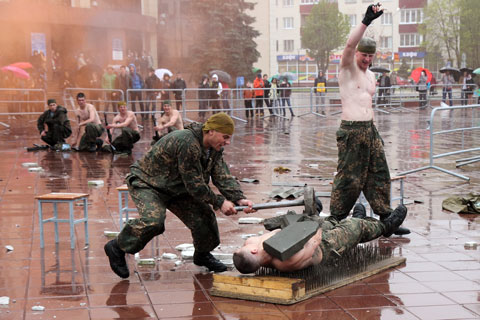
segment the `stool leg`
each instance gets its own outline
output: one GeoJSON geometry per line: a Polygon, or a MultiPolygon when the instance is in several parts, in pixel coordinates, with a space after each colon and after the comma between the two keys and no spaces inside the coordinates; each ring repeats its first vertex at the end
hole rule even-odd
{"type": "Polygon", "coordinates": [[[119,226],[120,230],[122,229],[123,225],[123,199],[122,192],[120,191],[118,192],[119,200],[118,198],[119,206],[119,226]]]}
{"type": "Polygon", "coordinates": [[[58,223],[58,216],[57,203],[55,202],[53,202],[54,218],[55,219],[54,221],[55,239],[55,243],[58,243],[59,241],[58,223]]]}
{"type": "Polygon", "coordinates": [[[69,201],[69,215],[70,231],[71,249],[74,249],[75,247],[75,238],[74,219],[74,214],[73,201],[69,201]]]}
{"type": "Polygon", "coordinates": [[[43,220],[42,203],[42,201],[38,200],[38,206],[39,218],[40,236],[40,248],[44,249],[44,237],[43,220]]]}
{"type": "Polygon", "coordinates": [[[125,210],[126,208],[125,213],[125,222],[128,222],[129,218],[129,212],[128,207],[129,203],[128,196],[128,192],[125,192],[125,210]]]}
{"type": "Polygon", "coordinates": [[[84,220],[85,236],[85,244],[88,245],[89,245],[89,240],[88,223],[88,203],[87,198],[85,198],[83,199],[84,203],[84,216],[85,222],[84,220]]]}

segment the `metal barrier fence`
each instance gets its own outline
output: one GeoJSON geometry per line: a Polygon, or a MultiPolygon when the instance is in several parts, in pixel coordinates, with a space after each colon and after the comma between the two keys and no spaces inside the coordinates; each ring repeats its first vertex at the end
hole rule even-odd
{"type": "Polygon", "coordinates": [[[42,114],[45,108],[46,98],[45,89],[33,89],[11,88],[0,88],[0,115],[9,115],[36,114],[42,114]]]}
{"type": "MultiPolygon", "coordinates": [[[[479,137],[475,138],[472,133],[468,142],[466,140],[466,133],[475,131],[476,130],[480,130],[480,123],[475,124],[475,117],[471,116],[471,126],[437,131],[434,130],[435,124],[435,116],[438,112],[447,110],[452,113],[455,110],[460,110],[471,109],[474,115],[476,110],[480,110],[480,104],[476,105],[462,106],[446,106],[434,108],[431,113],[430,118],[430,146],[429,165],[420,168],[399,173],[397,175],[404,175],[428,169],[435,169],[448,174],[455,176],[464,180],[469,181],[470,178],[434,165],[434,160],[444,157],[470,152],[480,151],[480,141],[479,137]],[[460,132],[461,138],[461,148],[460,150],[445,152],[437,154],[434,154],[435,141],[434,138],[438,135],[455,134],[460,132]]],[[[457,167],[475,162],[480,161],[480,156],[477,156],[469,158],[455,160],[458,162],[457,167]]]]}
{"type": "Polygon", "coordinates": [[[119,89],[106,89],[84,88],[65,88],[63,92],[63,101],[64,105],[67,109],[73,111],[77,109],[75,105],[76,95],[80,92],[84,92],[86,102],[95,105],[98,111],[102,111],[106,113],[117,113],[117,103],[120,101],[125,101],[125,99],[123,91],[119,89]],[[108,111],[111,105],[112,112],[108,111]]]}

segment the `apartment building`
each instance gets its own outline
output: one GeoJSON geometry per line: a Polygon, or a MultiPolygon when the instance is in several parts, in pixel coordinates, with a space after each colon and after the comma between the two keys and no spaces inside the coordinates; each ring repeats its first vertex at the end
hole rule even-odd
{"type": "MultiPolygon", "coordinates": [[[[301,47],[301,27],[306,18],[310,14],[312,7],[319,0],[269,0],[269,11],[265,13],[265,5],[260,11],[258,5],[252,14],[257,20],[256,28],[263,34],[261,38],[256,39],[262,57],[257,66],[271,75],[288,71],[298,74],[298,83],[313,81],[318,71],[315,61],[306,55],[306,50],[301,47]],[[263,23],[266,19],[271,23],[267,26],[263,23]],[[269,45],[266,49],[267,37],[269,45]]],[[[411,68],[424,65],[425,52],[421,50],[420,45],[423,40],[418,31],[418,26],[423,20],[423,8],[428,0],[385,0],[381,2],[386,12],[368,28],[366,34],[377,41],[377,54],[375,63],[392,69],[398,68],[404,59],[411,68]]],[[[339,11],[349,16],[352,28],[362,21],[367,6],[374,2],[370,0],[331,0],[337,3],[339,11]]],[[[331,54],[329,68],[326,72],[330,79],[336,77],[343,47],[331,54]]],[[[256,0],[257,5],[266,1],[256,0]]]]}

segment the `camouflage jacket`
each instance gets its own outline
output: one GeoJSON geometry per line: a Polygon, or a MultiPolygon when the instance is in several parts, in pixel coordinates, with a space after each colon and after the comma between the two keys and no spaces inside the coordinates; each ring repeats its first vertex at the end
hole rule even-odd
{"type": "Polygon", "coordinates": [[[235,202],[245,198],[238,182],[232,177],[226,164],[223,159],[223,149],[217,152],[213,148],[208,151],[203,147],[203,138],[202,125],[193,123],[183,130],[176,130],[165,136],[156,143],[149,152],[131,166],[131,172],[129,176],[133,175],[168,197],[178,196],[184,194],[188,194],[198,200],[210,204],[216,209],[220,208],[225,199],[235,202]],[[210,178],[222,195],[215,194],[209,186],[210,178]]]}
{"type": "Polygon", "coordinates": [[[71,135],[71,127],[70,122],[67,116],[67,110],[63,107],[58,105],[52,117],[50,110],[46,110],[37,120],[37,128],[40,134],[45,128],[44,127],[45,123],[50,129],[53,125],[57,124],[58,125],[63,126],[68,133],[67,137],[71,135]]]}

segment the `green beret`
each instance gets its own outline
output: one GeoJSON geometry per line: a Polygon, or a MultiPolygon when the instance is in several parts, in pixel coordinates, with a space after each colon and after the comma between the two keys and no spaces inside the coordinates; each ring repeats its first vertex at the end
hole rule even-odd
{"type": "Polygon", "coordinates": [[[56,103],[56,100],[54,99],[48,99],[47,101],[47,105],[49,105],[53,103],[56,103]]]}
{"type": "Polygon", "coordinates": [[[376,43],[374,39],[367,37],[363,37],[358,44],[357,49],[360,52],[366,53],[373,54],[376,52],[376,43]]]}
{"type": "Polygon", "coordinates": [[[223,112],[212,115],[212,116],[207,120],[203,126],[202,130],[204,131],[215,130],[224,134],[233,135],[234,131],[234,122],[231,118],[230,116],[223,112]]]}
{"type": "Polygon", "coordinates": [[[118,106],[122,106],[125,105],[126,107],[127,103],[124,101],[120,101],[119,103],[118,101],[118,106]]]}

